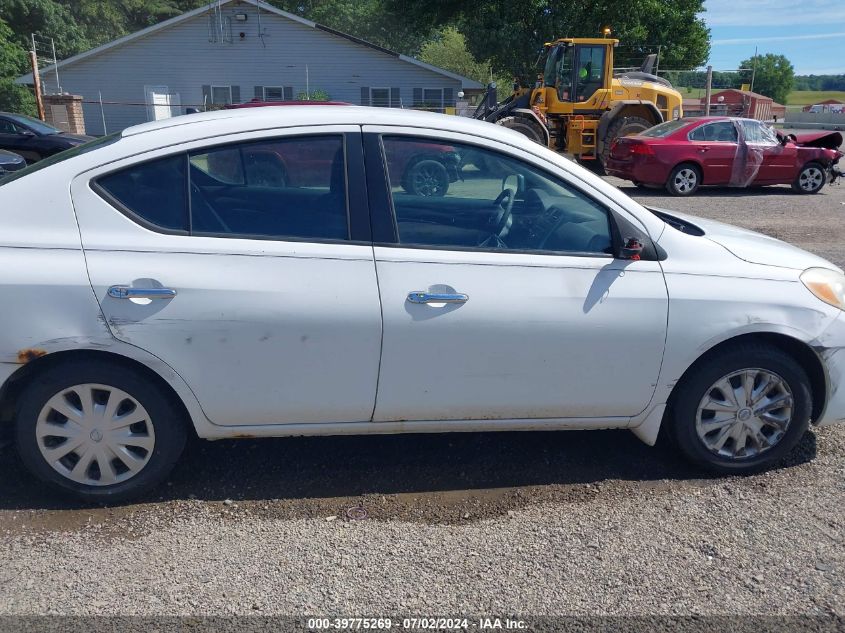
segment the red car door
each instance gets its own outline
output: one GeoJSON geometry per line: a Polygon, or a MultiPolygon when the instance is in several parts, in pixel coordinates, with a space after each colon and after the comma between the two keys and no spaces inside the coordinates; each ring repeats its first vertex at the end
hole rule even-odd
{"type": "Polygon", "coordinates": [[[748,184],[785,183],[791,183],[795,177],[795,169],[797,158],[797,147],[793,144],[783,146],[774,132],[767,126],[759,121],[751,120],[741,120],[740,122],[747,147],[746,158],[747,165],[746,174],[754,176],[748,184]]]}
{"type": "Polygon", "coordinates": [[[690,132],[688,136],[693,154],[693,159],[700,163],[704,169],[703,184],[730,184],[733,167],[738,148],[738,134],[733,122],[728,120],[706,123],[697,127],[690,132]]]}

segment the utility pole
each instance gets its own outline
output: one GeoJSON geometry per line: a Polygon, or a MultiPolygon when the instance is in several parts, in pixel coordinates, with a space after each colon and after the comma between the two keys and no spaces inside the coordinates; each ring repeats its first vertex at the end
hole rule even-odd
{"type": "Polygon", "coordinates": [[[752,72],[752,76],[751,80],[750,91],[753,92],[754,88],[754,83],[756,72],[756,68],[758,60],[758,48],[759,47],[755,46],[755,51],[752,72]]]}
{"type": "Polygon", "coordinates": [[[39,118],[43,121],[46,121],[45,111],[42,96],[42,90],[40,77],[38,67],[37,55],[34,49],[30,53],[30,58],[33,74],[34,89],[38,114],[39,118]]]}
{"type": "Polygon", "coordinates": [[[711,96],[712,84],[712,65],[708,65],[707,70],[705,92],[705,109],[704,113],[706,117],[710,115],[711,96]]]}

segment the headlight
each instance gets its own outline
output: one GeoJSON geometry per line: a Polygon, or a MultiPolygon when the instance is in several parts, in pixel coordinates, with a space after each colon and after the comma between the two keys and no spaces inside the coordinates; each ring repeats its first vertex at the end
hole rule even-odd
{"type": "Polygon", "coordinates": [[[845,310],[845,275],[825,268],[811,268],[806,270],[801,274],[800,278],[804,285],[819,299],[827,303],[840,309],[845,310]]]}

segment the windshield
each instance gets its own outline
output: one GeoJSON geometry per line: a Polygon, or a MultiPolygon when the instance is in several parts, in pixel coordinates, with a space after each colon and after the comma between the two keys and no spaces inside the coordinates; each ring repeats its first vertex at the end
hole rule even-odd
{"type": "Polygon", "coordinates": [[[86,143],[68,149],[41,160],[21,170],[12,173],[0,179],[0,186],[1,186],[50,166],[114,143],[121,138],[121,132],[115,132],[115,133],[95,139],[86,143]]]}
{"type": "Polygon", "coordinates": [[[62,131],[37,119],[28,116],[16,114],[5,114],[4,117],[5,118],[29,128],[39,134],[43,135],[60,133],[62,131]]]}
{"type": "Polygon", "coordinates": [[[679,119],[665,122],[641,132],[640,135],[643,136],[658,138],[666,137],[681,128],[687,125],[691,122],[689,119],[679,119]]]}

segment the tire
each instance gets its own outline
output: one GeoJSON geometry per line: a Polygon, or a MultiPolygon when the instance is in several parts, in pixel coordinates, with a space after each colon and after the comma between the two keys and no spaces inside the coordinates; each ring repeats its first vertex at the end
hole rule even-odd
{"type": "Polygon", "coordinates": [[[442,163],[431,159],[422,159],[412,164],[406,171],[402,178],[402,186],[409,194],[427,197],[444,197],[449,189],[449,178],[447,170],[442,163]]]}
{"type": "Polygon", "coordinates": [[[812,401],[810,382],[804,370],[791,356],[776,348],[755,344],[744,344],[702,361],[679,385],[672,397],[668,431],[675,445],[688,460],[712,472],[723,474],[747,474],[761,471],[775,464],[791,451],[807,430],[811,413],[812,401]],[[717,384],[728,377],[735,396],[742,406],[728,405],[725,409],[733,408],[738,412],[709,410],[704,403],[704,398],[710,398],[711,406],[717,409],[723,408],[717,401],[726,401],[731,397],[717,384]],[[753,376],[752,398],[757,398],[759,402],[747,408],[742,401],[745,390],[734,385],[742,385],[746,370],[753,376]],[[763,417],[754,416],[756,406],[773,406],[783,402],[790,405],[768,411],[769,421],[761,424],[763,417]],[[748,433],[756,425],[771,446],[754,440],[748,433]],[[771,420],[787,417],[784,429],[771,420]],[[755,393],[764,384],[764,379],[771,381],[766,391],[755,393]]]}
{"type": "Polygon", "coordinates": [[[529,118],[521,116],[512,116],[499,119],[496,124],[503,126],[521,133],[529,139],[544,146],[547,146],[546,136],[539,124],[535,121],[529,118]]]}
{"type": "Polygon", "coordinates": [[[809,162],[801,170],[792,185],[792,189],[797,192],[803,194],[814,194],[819,192],[823,188],[827,181],[827,171],[821,164],[814,162],[809,162]]]}
{"type": "Polygon", "coordinates": [[[675,167],[670,174],[665,186],[667,191],[674,196],[690,196],[697,190],[701,183],[702,177],[702,173],[699,167],[691,163],[684,163],[675,167]]]}
{"type": "Polygon", "coordinates": [[[140,496],[154,488],[168,476],[183,450],[186,439],[186,422],[177,402],[141,373],[118,364],[86,360],[51,367],[33,379],[19,396],[16,417],[15,439],[18,453],[24,465],[37,478],[62,491],[85,501],[106,502],[122,502],[140,496]],[[108,433],[106,425],[98,423],[104,413],[101,407],[117,402],[112,419],[119,415],[125,423],[138,418],[131,426],[113,429],[113,434],[108,433]],[[42,451],[58,448],[65,442],[84,441],[80,449],[72,449],[51,463],[42,451]],[[91,393],[94,416],[83,414],[82,397],[91,393]],[[78,425],[54,407],[70,412],[77,410],[78,425]],[[75,474],[73,469],[86,461],[88,468],[75,474]],[[65,435],[80,427],[83,431],[74,437],[65,435]],[[102,479],[110,477],[109,470],[115,483],[107,483],[102,479]]]}
{"type": "Polygon", "coordinates": [[[646,119],[634,116],[635,117],[619,117],[611,122],[606,132],[603,142],[602,150],[599,157],[602,165],[606,164],[610,156],[611,145],[617,138],[634,135],[653,127],[653,123],[646,119]]]}

